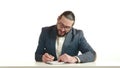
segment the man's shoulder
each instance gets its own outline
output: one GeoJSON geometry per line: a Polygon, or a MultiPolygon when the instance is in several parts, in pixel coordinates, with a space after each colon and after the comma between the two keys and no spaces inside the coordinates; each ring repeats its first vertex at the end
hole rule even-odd
{"type": "Polygon", "coordinates": [[[76,29],[74,28],[72,29],[74,34],[79,34],[83,33],[83,30],[79,29],[76,29]]]}

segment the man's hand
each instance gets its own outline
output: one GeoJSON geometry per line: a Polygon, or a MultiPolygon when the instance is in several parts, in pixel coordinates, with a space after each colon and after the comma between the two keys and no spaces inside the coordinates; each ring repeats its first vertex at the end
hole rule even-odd
{"type": "Polygon", "coordinates": [[[63,62],[72,63],[76,63],[77,62],[77,58],[74,57],[67,54],[62,54],[64,55],[61,55],[58,59],[59,62],[63,62]]]}
{"type": "Polygon", "coordinates": [[[53,61],[54,59],[55,58],[51,55],[47,53],[45,53],[42,57],[42,61],[44,62],[53,61]]]}

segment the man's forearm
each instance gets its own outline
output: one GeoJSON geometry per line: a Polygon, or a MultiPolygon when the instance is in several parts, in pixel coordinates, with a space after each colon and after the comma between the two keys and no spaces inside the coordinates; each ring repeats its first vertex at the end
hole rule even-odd
{"type": "Polygon", "coordinates": [[[96,57],[96,53],[94,52],[89,52],[91,51],[87,52],[81,55],[77,56],[80,60],[81,63],[90,62],[91,62],[95,61],[96,57]]]}

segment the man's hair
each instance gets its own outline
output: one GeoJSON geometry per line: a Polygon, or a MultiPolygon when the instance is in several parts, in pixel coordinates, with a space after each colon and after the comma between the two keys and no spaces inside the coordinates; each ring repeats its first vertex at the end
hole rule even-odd
{"type": "Polygon", "coordinates": [[[71,11],[65,11],[60,15],[60,19],[63,15],[64,16],[68,19],[74,21],[75,21],[75,16],[73,12],[71,11]]]}

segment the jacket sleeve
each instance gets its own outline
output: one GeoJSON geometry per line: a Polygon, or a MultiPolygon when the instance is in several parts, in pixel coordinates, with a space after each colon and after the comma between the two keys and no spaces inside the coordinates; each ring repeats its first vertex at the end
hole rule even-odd
{"type": "Polygon", "coordinates": [[[79,51],[80,50],[82,54],[77,56],[80,60],[81,63],[90,62],[91,62],[95,61],[96,57],[96,53],[92,48],[87,42],[84,36],[82,31],[80,31],[79,36],[79,45],[78,43],[79,47],[79,51]]]}
{"type": "Polygon", "coordinates": [[[46,29],[42,28],[41,34],[39,38],[38,44],[35,54],[35,60],[38,61],[42,61],[42,56],[45,52],[45,47],[44,49],[45,41],[45,30],[46,29]]]}

